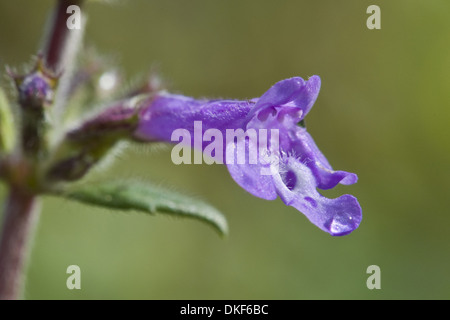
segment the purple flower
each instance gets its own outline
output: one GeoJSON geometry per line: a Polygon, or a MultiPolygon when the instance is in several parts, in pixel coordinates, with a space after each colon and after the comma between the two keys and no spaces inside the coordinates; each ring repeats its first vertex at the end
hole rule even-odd
{"type": "MultiPolygon", "coordinates": [[[[209,129],[217,129],[225,135],[226,129],[262,129],[271,130],[276,129],[279,137],[279,150],[271,150],[272,162],[247,164],[227,163],[228,170],[235,181],[243,188],[255,196],[268,200],[274,200],[279,196],[285,204],[292,206],[299,210],[315,225],[334,236],[346,235],[358,227],[362,218],[360,206],[356,198],[351,195],[344,195],[334,199],[325,198],[315,189],[329,189],[335,187],[338,183],[348,185],[357,182],[356,174],[340,171],[334,171],[305,128],[299,124],[311,109],[318,95],[320,88],[320,78],[314,75],[307,82],[298,76],[278,82],[259,98],[246,101],[224,100],[198,100],[178,95],[159,93],[148,100],[141,111],[138,128],[134,134],[138,139],[146,141],[163,141],[170,142],[174,130],[182,128],[195,135],[195,121],[202,121],[202,134],[209,129]],[[271,174],[261,174],[263,168],[271,174]]],[[[237,141],[233,140],[231,149],[229,143],[224,150],[224,154],[235,151],[237,141]]],[[[203,151],[208,143],[202,143],[203,151]]],[[[246,141],[247,147],[253,142],[246,141]]]]}

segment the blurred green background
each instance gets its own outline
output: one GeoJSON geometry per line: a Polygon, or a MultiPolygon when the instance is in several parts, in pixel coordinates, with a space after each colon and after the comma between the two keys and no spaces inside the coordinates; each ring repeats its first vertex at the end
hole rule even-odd
{"type": "MultiPolygon", "coordinates": [[[[195,97],[246,99],[259,96],[277,81],[288,77],[320,75],[322,82],[321,93],[307,120],[308,129],[334,168],[358,173],[360,182],[352,186],[341,186],[324,194],[335,197],[346,192],[357,196],[363,209],[363,219],[359,229],[346,237],[331,237],[310,223],[302,214],[278,200],[266,201],[250,196],[232,180],[224,166],[193,165],[175,166],[170,159],[170,147],[157,151],[132,148],[121,153],[114,164],[103,176],[147,179],[205,199],[226,214],[230,227],[230,235],[223,240],[210,228],[196,221],[172,219],[161,215],[152,217],[144,214],[114,212],[54,198],[43,198],[43,209],[29,265],[26,298],[33,299],[450,299],[450,217],[449,202],[450,160],[450,4],[449,0],[343,1],[172,0],[135,1],[117,1],[111,5],[90,3],[83,9],[89,18],[85,40],[101,52],[114,55],[128,76],[143,75],[156,61],[176,92],[195,97]],[[73,263],[81,267],[81,290],[68,291],[66,268],[73,263]],[[381,30],[368,30],[366,9],[371,3],[381,6],[381,30]],[[368,290],[366,268],[374,264],[381,267],[381,290],[368,290]]],[[[0,0],[0,63],[21,67],[38,51],[44,23],[53,1],[0,0]]]]}

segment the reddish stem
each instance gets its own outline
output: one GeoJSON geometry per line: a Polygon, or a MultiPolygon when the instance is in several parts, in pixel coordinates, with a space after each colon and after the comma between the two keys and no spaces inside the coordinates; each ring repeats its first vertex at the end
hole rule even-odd
{"type": "Polygon", "coordinates": [[[59,0],[52,15],[50,31],[47,37],[48,40],[45,44],[44,53],[44,57],[47,67],[54,71],[59,72],[63,61],[64,52],[66,48],[69,37],[70,30],[67,27],[66,22],[69,16],[66,11],[70,5],[76,5],[80,7],[84,1],[82,0],[59,0]]]}
{"type": "Polygon", "coordinates": [[[35,196],[15,187],[12,187],[8,196],[4,211],[5,213],[0,241],[0,300],[7,300],[18,299],[21,295],[24,273],[25,261],[28,255],[28,241],[30,236],[33,232],[33,227],[38,217],[38,210],[35,210],[36,204],[36,200],[35,196]]]}

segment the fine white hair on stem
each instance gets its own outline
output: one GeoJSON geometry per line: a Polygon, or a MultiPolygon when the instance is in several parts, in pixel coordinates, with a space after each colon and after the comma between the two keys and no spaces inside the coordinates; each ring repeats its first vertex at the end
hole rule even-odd
{"type": "Polygon", "coordinates": [[[75,68],[76,60],[75,58],[77,55],[81,46],[84,34],[85,27],[87,20],[87,16],[83,13],[81,13],[81,28],[72,30],[69,34],[62,56],[64,57],[60,64],[64,70],[61,78],[59,81],[60,85],[57,91],[53,108],[53,116],[55,121],[54,125],[57,126],[62,123],[61,118],[62,119],[65,107],[67,103],[67,98],[70,88],[71,81],[69,81],[73,75],[75,68]]]}

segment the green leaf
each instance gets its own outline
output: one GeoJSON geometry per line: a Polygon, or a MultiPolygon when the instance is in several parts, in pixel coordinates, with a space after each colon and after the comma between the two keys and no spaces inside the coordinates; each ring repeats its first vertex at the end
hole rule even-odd
{"type": "Polygon", "coordinates": [[[0,151],[10,151],[13,149],[14,141],[14,124],[10,106],[7,98],[2,88],[0,88],[0,151]]]}
{"type": "Polygon", "coordinates": [[[226,235],[228,231],[228,227],[225,217],[215,208],[203,202],[175,192],[151,184],[134,181],[114,181],[100,184],[82,186],[64,193],[63,196],[86,203],[113,209],[132,210],[142,211],[148,213],[164,213],[182,217],[188,217],[197,219],[207,223],[213,227],[222,235],[226,235]]]}

